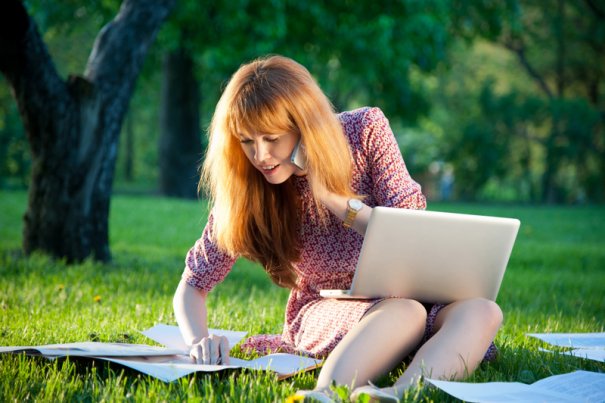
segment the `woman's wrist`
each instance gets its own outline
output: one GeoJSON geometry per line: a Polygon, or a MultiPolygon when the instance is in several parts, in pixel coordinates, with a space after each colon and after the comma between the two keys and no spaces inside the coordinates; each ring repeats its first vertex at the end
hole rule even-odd
{"type": "Polygon", "coordinates": [[[320,199],[323,205],[333,214],[343,221],[343,226],[352,228],[363,235],[367,227],[372,208],[367,205],[360,200],[358,202],[362,205],[355,211],[354,217],[350,217],[347,223],[347,218],[349,211],[349,202],[352,198],[345,196],[336,194],[332,192],[326,191],[320,199]]]}

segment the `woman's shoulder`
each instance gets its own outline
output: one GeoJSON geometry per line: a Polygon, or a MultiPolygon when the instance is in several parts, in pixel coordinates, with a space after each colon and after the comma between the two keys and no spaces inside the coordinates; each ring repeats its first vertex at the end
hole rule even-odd
{"type": "Polygon", "coordinates": [[[377,107],[370,107],[366,106],[349,111],[339,113],[338,117],[343,127],[345,135],[353,148],[367,146],[369,142],[372,142],[371,138],[376,136],[371,133],[383,131],[389,124],[387,119],[381,109],[377,107]],[[380,130],[374,130],[378,128],[380,130]]]}
{"type": "Polygon", "coordinates": [[[363,127],[374,121],[378,120],[382,120],[386,119],[385,115],[380,108],[376,107],[365,106],[352,110],[339,113],[338,117],[342,124],[346,126],[359,126],[363,127]]]}

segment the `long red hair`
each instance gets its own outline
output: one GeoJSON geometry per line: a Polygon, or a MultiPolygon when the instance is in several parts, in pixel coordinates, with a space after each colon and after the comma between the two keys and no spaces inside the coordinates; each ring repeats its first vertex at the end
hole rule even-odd
{"type": "MultiPolygon", "coordinates": [[[[269,184],[247,159],[240,145],[240,133],[280,133],[288,132],[299,133],[305,146],[308,170],[314,173],[313,179],[332,192],[353,197],[354,193],[350,187],[352,171],[350,150],[341,125],[329,100],[321,90],[306,68],[291,59],[280,56],[270,56],[241,66],[231,78],[216,107],[209,130],[209,144],[199,185],[209,193],[214,218],[212,232],[215,241],[219,247],[234,256],[240,255],[261,264],[276,284],[290,288],[296,287],[297,276],[293,265],[300,257],[299,233],[300,203],[291,178],[279,185],[269,184]]],[[[327,213],[314,193],[319,216],[325,218],[327,213]]]]}

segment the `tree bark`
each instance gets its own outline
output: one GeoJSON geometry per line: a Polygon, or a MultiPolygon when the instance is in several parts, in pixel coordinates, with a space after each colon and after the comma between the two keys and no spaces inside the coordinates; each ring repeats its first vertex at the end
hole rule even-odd
{"type": "Polygon", "coordinates": [[[163,77],[161,97],[159,155],[160,168],[159,183],[160,191],[162,195],[184,198],[193,198],[197,197],[198,166],[200,162],[202,146],[201,141],[199,107],[200,98],[198,82],[194,73],[194,63],[190,55],[182,48],[165,55],[163,65],[163,77]]]}
{"type": "Polygon", "coordinates": [[[108,217],[120,128],[145,55],[157,32],[172,6],[174,0],[155,1],[125,0],[117,16],[99,32],[89,58],[85,73],[81,76],[70,76],[66,82],[59,77],[35,24],[19,0],[9,0],[3,4],[0,22],[0,70],[7,78],[12,88],[29,141],[32,155],[32,175],[29,192],[29,200],[24,219],[23,248],[26,253],[41,251],[72,261],[80,261],[90,256],[104,262],[111,258],[108,235],[108,217]]]}

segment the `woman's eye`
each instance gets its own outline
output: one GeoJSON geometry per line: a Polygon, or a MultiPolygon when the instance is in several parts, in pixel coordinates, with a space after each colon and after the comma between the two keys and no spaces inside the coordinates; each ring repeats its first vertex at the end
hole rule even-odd
{"type": "Polygon", "coordinates": [[[279,139],[279,137],[274,137],[276,138],[266,138],[266,141],[272,143],[277,142],[279,139]]]}
{"type": "Polygon", "coordinates": [[[250,139],[240,139],[240,143],[243,144],[248,144],[252,143],[252,140],[250,139]]]}

